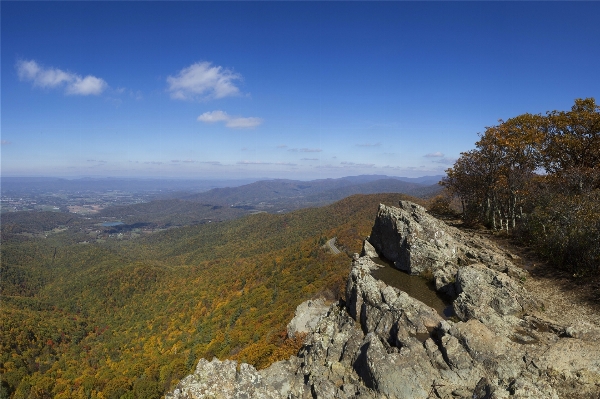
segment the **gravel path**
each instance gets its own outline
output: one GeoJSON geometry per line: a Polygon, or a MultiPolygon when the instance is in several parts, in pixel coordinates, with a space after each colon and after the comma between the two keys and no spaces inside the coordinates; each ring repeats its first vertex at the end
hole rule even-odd
{"type": "Polygon", "coordinates": [[[549,319],[560,325],[576,327],[593,325],[600,329],[600,276],[587,277],[574,277],[565,271],[557,270],[543,261],[529,248],[516,245],[505,237],[501,237],[488,233],[478,234],[491,240],[508,253],[512,254],[514,263],[530,272],[530,276],[526,280],[524,284],[525,288],[536,297],[544,303],[544,311],[537,316],[545,319],[549,319]]]}

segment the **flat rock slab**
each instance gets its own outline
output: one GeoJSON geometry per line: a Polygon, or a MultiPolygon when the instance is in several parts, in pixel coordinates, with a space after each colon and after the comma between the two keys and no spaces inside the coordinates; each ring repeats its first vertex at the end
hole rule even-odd
{"type": "Polygon", "coordinates": [[[321,318],[325,316],[329,308],[324,299],[320,297],[319,299],[306,301],[297,306],[294,318],[289,323],[287,327],[287,333],[289,337],[293,338],[299,333],[309,333],[314,329],[321,318]]]}

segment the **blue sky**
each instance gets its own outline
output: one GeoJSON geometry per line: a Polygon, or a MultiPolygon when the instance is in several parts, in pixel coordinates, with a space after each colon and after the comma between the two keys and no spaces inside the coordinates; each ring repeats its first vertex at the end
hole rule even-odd
{"type": "Polygon", "coordinates": [[[600,97],[599,2],[380,2],[1,2],[2,176],[83,176],[209,178],[263,177],[309,179],[365,174],[417,177],[443,173],[463,151],[470,150],[485,127],[520,114],[570,109],[575,98],[600,97]]]}

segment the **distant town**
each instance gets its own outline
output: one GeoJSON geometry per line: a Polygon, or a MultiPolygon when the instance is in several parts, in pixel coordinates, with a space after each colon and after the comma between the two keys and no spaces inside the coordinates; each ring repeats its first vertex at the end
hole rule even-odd
{"type": "Polygon", "coordinates": [[[100,192],[91,191],[85,192],[47,192],[43,193],[33,192],[22,192],[17,195],[5,195],[4,192],[0,198],[0,212],[35,211],[45,211],[68,212],[83,215],[95,214],[106,207],[120,205],[128,205],[151,201],[152,199],[156,198],[156,194],[148,193],[130,193],[119,190],[108,190],[100,192]]]}

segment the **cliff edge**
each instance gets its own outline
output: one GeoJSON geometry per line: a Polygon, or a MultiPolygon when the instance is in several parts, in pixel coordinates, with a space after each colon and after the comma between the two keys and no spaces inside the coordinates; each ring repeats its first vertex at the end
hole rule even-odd
{"type": "Polygon", "coordinates": [[[543,318],[543,305],[524,289],[521,280],[528,274],[513,264],[510,256],[485,239],[469,236],[432,217],[420,206],[402,201],[398,207],[381,206],[362,255],[354,258],[346,289],[346,301],[331,305],[309,334],[297,355],[258,371],[250,365],[227,361],[201,359],[194,373],[184,378],[173,391],[166,395],[167,399],[216,398],[548,398],[598,398],[600,394],[600,329],[598,325],[564,326],[543,318]],[[376,255],[386,258],[398,269],[414,274],[426,273],[433,277],[437,290],[451,296],[454,315],[450,319],[399,289],[388,285],[372,276],[371,272],[379,267],[371,258],[376,255]]]}

